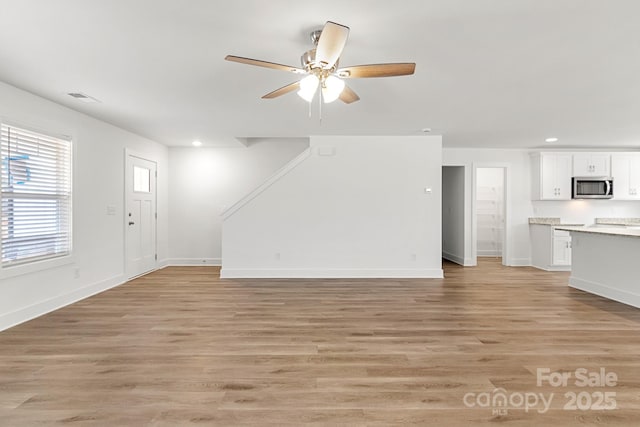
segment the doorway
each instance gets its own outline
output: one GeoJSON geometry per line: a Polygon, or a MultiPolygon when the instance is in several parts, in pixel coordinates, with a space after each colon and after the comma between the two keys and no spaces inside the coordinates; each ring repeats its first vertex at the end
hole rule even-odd
{"type": "Polygon", "coordinates": [[[125,181],[125,274],[128,279],[144,274],[155,269],[157,260],[156,245],[156,228],[157,216],[156,209],[157,169],[156,162],[144,158],[126,151],[125,181]]]}
{"type": "Polygon", "coordinates": [[[506,169],[502,167],[477,167],[475,171],[474,190],[474,205],[475,253],[476,257],[497,257],[502,258],[502,263],[506,266],[506,169]]]}
{"type": "Polygon", "coordinates": [[[465,166],[442,166],[442,258],[460,265],[465,265],[465,166]]]}

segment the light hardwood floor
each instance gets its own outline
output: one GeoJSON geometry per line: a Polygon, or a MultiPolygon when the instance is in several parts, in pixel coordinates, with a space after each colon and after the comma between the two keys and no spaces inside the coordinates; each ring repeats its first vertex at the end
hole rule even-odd
{"type": "Polygon", "coordinates": [[[0,426],[65,424],[78,425],[300,425],[471,425],[500,423],[507,425],[640,425],[640,310],[568,288],[568,273],[549,273],[529,268],[507,268],[492,258],[471,269],[445,263],[446,280],[221,280],[215,267],[167,268],[0,333],[0,426]],[[598,372],[601,367],[618,375],[617,386],[600,388],[576,387],[572,376],[567,387],[536,386],[536,368],[573,373],[578,367],[598,372]],[[505,413],[493,412],[491,407],[467,407],[463,400],[467,393],[491,393],[499,387],[516,402],[505,413]],[[564,410],[566,392],[583,393],[582,404],[604,392],[615,392],[617,410],[564,410]],[[550,410],[544,413],[516,408],[524,393],[554,394],[550,410]]]}

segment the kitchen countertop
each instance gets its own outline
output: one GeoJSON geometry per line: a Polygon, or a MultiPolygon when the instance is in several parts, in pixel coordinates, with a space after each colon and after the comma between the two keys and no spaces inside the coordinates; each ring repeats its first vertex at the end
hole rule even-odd
{"type": "Polygon", "coordinates": [[[586,224],[570,223],[562,223],[560,218],[539,218],[529,218],[529,225],[543,225],[552,226],[556,228],[560,226],[583,226],[586,224]]]}
{"type": "Polygon", "coordinates": [[[640,226],[640,218],[595,218],[595,224],[608,225],[631,226],[640,226]]]}
{"type": "Polygon", "coordinates": [[[573,232],[580,232],[596,234],[610,235],[617,236],[636,237],[640,237],[640,228],[610,227],[612,228],[604,227],[592,227],[564,226],[560,226],[555,228],[558,229],[573,232]]]}
{"type": "Polygon", "coordinates": [[[537,218],[529,218],[529,224],[544,225],[559,225],[561,221],[559,217],[558,218],[552,217],[539,217],[537,218]]]}

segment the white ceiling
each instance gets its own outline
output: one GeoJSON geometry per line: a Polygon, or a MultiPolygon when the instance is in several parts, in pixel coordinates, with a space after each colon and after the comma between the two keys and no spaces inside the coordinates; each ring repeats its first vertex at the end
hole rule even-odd
{"type": "Polygon", "coordinates": [[[295,137],[323,134],[382,134],[415,135],[427,127],[444,136],[444,147],[541,147],[546,137],[557,136],[561,146],[640,147],[640,0],[325,0],[321,1],[267,0],[0,0],[0,80],[168,145],[186,145],[196,138],[211,146],[236,137],[295,137]],[[323,107],[321,124],[315,102],[312,120],[308,118],[308,105],[293,93],[274,100],[263,100],[259,97],[296,79],[294,74],[224,61],[225,55],[232,54],[298,66],[300,55],[311,47],[308,34],[329,19],[352,28],[340,65],[411,61],[417,63],[415,76],[348,81],[362,99],[350,106],[337,102],[323,107]],[[84,104],[64,94],[79,90],[102,101],[98,104],[84,104]]]}

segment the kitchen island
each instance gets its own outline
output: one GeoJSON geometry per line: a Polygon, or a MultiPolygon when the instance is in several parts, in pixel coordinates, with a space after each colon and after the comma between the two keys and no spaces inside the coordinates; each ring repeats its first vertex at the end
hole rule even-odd
{"type": "Polygon", "coordinates": [[[572,268],[568,286],[640,308],[640,228],[608,227],[560,227],[556,229],[570,231],[572,241],[572,268]]]}

